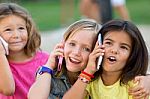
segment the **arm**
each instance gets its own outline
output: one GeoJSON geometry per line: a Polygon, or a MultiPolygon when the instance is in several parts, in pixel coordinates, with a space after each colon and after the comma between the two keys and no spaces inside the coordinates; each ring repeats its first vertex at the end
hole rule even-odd
{"type": "Polygon", "coordinates": [[[7,59],[5,53],[5,51],[0,41],[0,79],[1,77],[0,84],[0,93],[4,94],[5,95],[12,95],[14,93],[15,89],[15,84],[11,70],[7,59]]]}
{"type": "MultiPolygon", "coordinates": [[[[64,94],[63,99],[84,99],[86,95],[90,94],[86,91],[87,83],[84,82],[80,79],[78,79],[75,83],[69,90],[70,91],[67,91],[65,95],[64,94]]],[[[101,55],[105,55],[101,53],[105,53],[104,52],[98,45],[98,44],[97,42],[96,46],[92,52],[89,56],[89,60],[87,66],[84,70],[84,72],[88,73],[89,74],[94,74],[96,71],[96,58],[100,56],[101,55]]]]}
{"type": "MultiPolygon", "coordinates": [[[[47,99],[49,95],[51,88],[51,75],[47,73],[43,73],[42,75],[37,75],[37,78],[35,82],[31,87],[28,94],[28,99],[47,99]]],[[[63,56],[63,52],[62,47],[63,46],[61,42],[61,44],[57,44],[53,51],[52,51],[48,60],[46,64],[44,65],[52,69],[52,71],[55,67],[56,69],[56,61],[55,61],[57,56],[61,55],[62,56],[63,56]]]]}
{"type": "Polygon", "coordinates": [[[129,94],[133,95],[134,99],[140,99],[144,97],[144,99],[148,99],[148,98],[150,94],[150,75],[146,75],[148,76],[139,76],[135,77],[135,80],[133,81],[137,82],[138,80],[139,83],[136,87],[132,88],[129,89],[129,94]],[[140,94],[142,95],[139,95],[140,94]]]}
{"type": "Polygon", "coordinates": [[[43,74],[38,76],[35,82],[31,87],[28,94],[28,99],[47,99],[50,91],[51,79],[51,75],[47,73],[43,73],[43,74]]]}

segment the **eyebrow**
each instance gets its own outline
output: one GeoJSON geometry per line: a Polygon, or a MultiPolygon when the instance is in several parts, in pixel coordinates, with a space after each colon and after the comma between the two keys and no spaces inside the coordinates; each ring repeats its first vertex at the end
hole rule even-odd
{"type": "MultiPolygon", "coordinates": [[[[131,50],[131,46],[129,44],[125,43],[120,43],[122,44],[129,47],[131,50]]],[[[103,40],[108,40],[114,42],[112,39],[107,38],[103,40]]]]}
{"type": "MultiPolygon", "coordinates": [[[[90,44],[82,44],[83,46],[90,47],[91,49],[92,45],[90,44]]],[[[78,42],[75,40],[70,40],[70,41],[74,42],[78,42]]]]}

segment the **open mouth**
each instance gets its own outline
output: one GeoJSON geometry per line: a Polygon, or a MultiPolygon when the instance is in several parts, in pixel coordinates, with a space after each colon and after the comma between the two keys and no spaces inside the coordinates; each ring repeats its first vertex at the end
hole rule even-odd
{"type": "Polygon", "coordinates": [[[70,62],[75,63],[73,64],[77,64],[81,63],[81,61],[77,59],[70,57],[69,58],[70,62]]]}
{"type": "Polygon", "coordinates": [[[108,60],[111,62],[116,62],[117,61],[116,57],[112,56],[108,57],[108,60]]]}

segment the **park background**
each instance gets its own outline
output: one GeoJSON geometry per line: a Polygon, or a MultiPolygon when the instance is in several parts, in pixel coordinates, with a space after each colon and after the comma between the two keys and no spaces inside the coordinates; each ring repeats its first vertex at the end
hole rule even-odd
{"type": "MultiPolygon", "coordinates": [[[[67,26],[73,22],[81,18],[81,16],[79,10],[79,1],[81,0],[0,0],[0,2],[15,2],[26,8],[31,14],[36,24],[40,31],[47,31],[63,27],[67,26]]],[[[150,0],[126,0],[126,4],[129,11],[130,16],[132,21],[136,24],[139,25],[150,25],[150,0]]],[[[114,11],[114,18],[118,18],[117,14],[114,11]]]]}
{"type": "MultiPolygon", "coordinates": [[[[63,36],[63,34],[68,26],[75,21],[81,19],[81,15],[79,9],[79,4],[80,0],[0,0],[1,4],[3,2],[12,2],[17,3],[22,6],[26,8],[28,10],[36,24],[41,34],[41,40],[42,38],[41,45],[41,49],[47,51],[47,52],[51,52],[56,44],[56,43],[60,42],[63,36]]],[[[128,9],[130,17],[132,22],[136,24],[140,30],[143,36],[149,51],[149,58],[150,56],[150,12],[150,0],[126,0],[126,5],[128,9]]],[[[113,12],[113,17],[114,19],[118,19],[119,17],[116,12],[113,12]]],[[[149,67],[150,67],[150,63],[149,62],[149,67]]],[[[150,68],[149,69],[150,72],[150,68]]]]}

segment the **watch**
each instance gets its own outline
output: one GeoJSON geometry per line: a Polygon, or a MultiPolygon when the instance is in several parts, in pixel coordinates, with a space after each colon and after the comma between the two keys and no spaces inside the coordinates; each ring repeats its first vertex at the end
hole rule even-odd
{"type": "Polygon", "coordinates": [[[54,74],[54,71],[51,69],[45,66],[41,66],[38,70],[36,74],[38,74],[42,75],[44,73],[48,73],[52,75],[54,74]]]}

